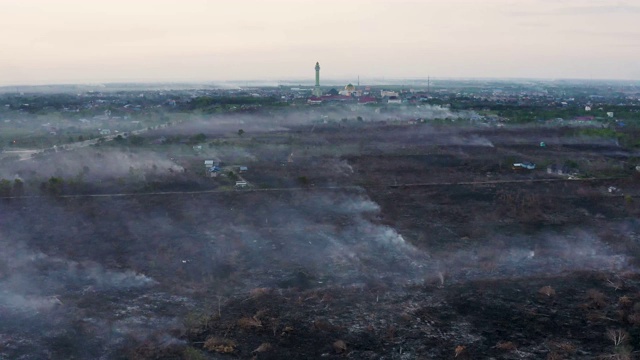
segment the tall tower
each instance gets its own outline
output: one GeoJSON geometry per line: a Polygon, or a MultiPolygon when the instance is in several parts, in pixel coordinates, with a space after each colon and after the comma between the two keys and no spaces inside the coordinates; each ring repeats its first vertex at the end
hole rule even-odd
{"type": "Polygon", "coordinates": [[[315,86],[313,90],[313,95],[318,97],[322,95],[322,92],[320,88],[320,66],[318,61],[315,66],[315,86]]]}
{"type": "Polygon", "coordinates": [[[317,62],[315,68],[315,77],[316,81],[315,86],[318,87],[320,86],[320,67],[319,62],[317,62]]]}

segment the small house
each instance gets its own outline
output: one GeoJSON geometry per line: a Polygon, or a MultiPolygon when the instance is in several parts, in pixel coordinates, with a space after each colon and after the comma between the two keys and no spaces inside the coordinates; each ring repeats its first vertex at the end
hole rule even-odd
{"type": "Polygon", "coordinates": [[[242,180],[238,180],[240,181],[236,181],[235,186],[237,188],[243,188],[247,186],[247,182],[242,180]]]}
{"type": "Polygon", "coordinates": [[[244,166],[239,166],[239,172],[242,173],[246,172],[248,171],[248,167],[244,166]]]}
{"type": "Polygon", "coordinates": [[[537,167],[536,166],[534,163],[528,162],[524,162],[520,163],[514,163],[512,167],[516,170],[523,170],[521,169],[529,170],[533,170],[537,167]]]}
{"type": "Polygon", "coordinates": [[[217,177],[221,171],[221,168],[219,167],[214,165],[214,166],[208,168],[208,173],[210,177],[217,177]]]}

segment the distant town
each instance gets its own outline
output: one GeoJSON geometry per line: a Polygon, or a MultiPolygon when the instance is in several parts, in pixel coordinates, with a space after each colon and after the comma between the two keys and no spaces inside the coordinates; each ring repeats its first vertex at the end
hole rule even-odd
{"type": "MultiPolygon", "coordinates": [[[[370,108],[382,114],[395,107],[415,108],[425,105],[439,106],[455,111],[468,111],[468,120],[483,126],[500,126],[507,123],[570,124],[613,126],[625,126],[627,122],[638,118],[640,111],[640,85],[636,82],[613,82],[578,80],[545,81],[541,80],[454,80],[420,79],[394,85],[360,85],[358,79],[343,86],[321,86],[318,63],[315,86],[301,85],[253,86],[190,84],[112,84],[98,85],[24,86],[0,88],[0,131],[4,128],[23,129],[33,136],[49,135],[50,139],[39,139],[43,146],[52,146],[111,135],[125,134],[174,121],[180,113],[196,111],[203,114],[238,113],[254,113],[273,108],[283,110],[322,106],[343,106],[355,113],[360,106],[370,108]]],[[[1,147],[20,146],[12,139],[3,137],[1,147]]],[[[416,116],[405,121],[421,120],[416,116]]],[[[33,145],[33,140],[24,145],[33,145]]]]}

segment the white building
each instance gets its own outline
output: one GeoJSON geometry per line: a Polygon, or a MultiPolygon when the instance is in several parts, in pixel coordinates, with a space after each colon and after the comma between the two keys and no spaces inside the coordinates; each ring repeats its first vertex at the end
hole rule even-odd
{"type": "Polygon", "coordinates": [[[381,97],[397,97],[400,95],[397,92],[393,91],[381,90],[381,97]]]}
{"type": "Polygon", "coordinates": [[[387,102],[389,103],[387,104],[400,104],[402,103],[402,99],[396,96],[391,96],[393,97],[389,97],[387,102]]]}

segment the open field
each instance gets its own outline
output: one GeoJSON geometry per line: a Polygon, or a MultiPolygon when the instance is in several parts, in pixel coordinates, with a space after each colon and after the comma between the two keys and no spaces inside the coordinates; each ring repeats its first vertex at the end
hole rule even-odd
{"type": "Polygon", "coordinates": [[[20,177],[22,188],[9,188],[0,200],[0,358],[42,359],[101,358],[153,359],[300,358],[409,359],[582,359],[613,355],[634,357],[640,334],[640,222],[640,179],[636,170],[639,153],[607,137],[586,136],[577,129],[530,126],[491,128],[454,124],[349,121],[324,123],[281,122],[267,128],[244,117],[242,124],[226,119],[219,128],[214,117],[208,124],[188,123],[143,133],[139,144],[115,140],[3,164],[2,178],[20,177]],[[205,177],[204,159],[220,161],[222,170],[216,178],[205,177]],[[535,162],[535,170],[513,170],[513,162],[535,162]],[[245,189],[233,186],[240,176],[249,184],[245,189]],[[240,125],[247,133],[236,133],[240,125]]]}

